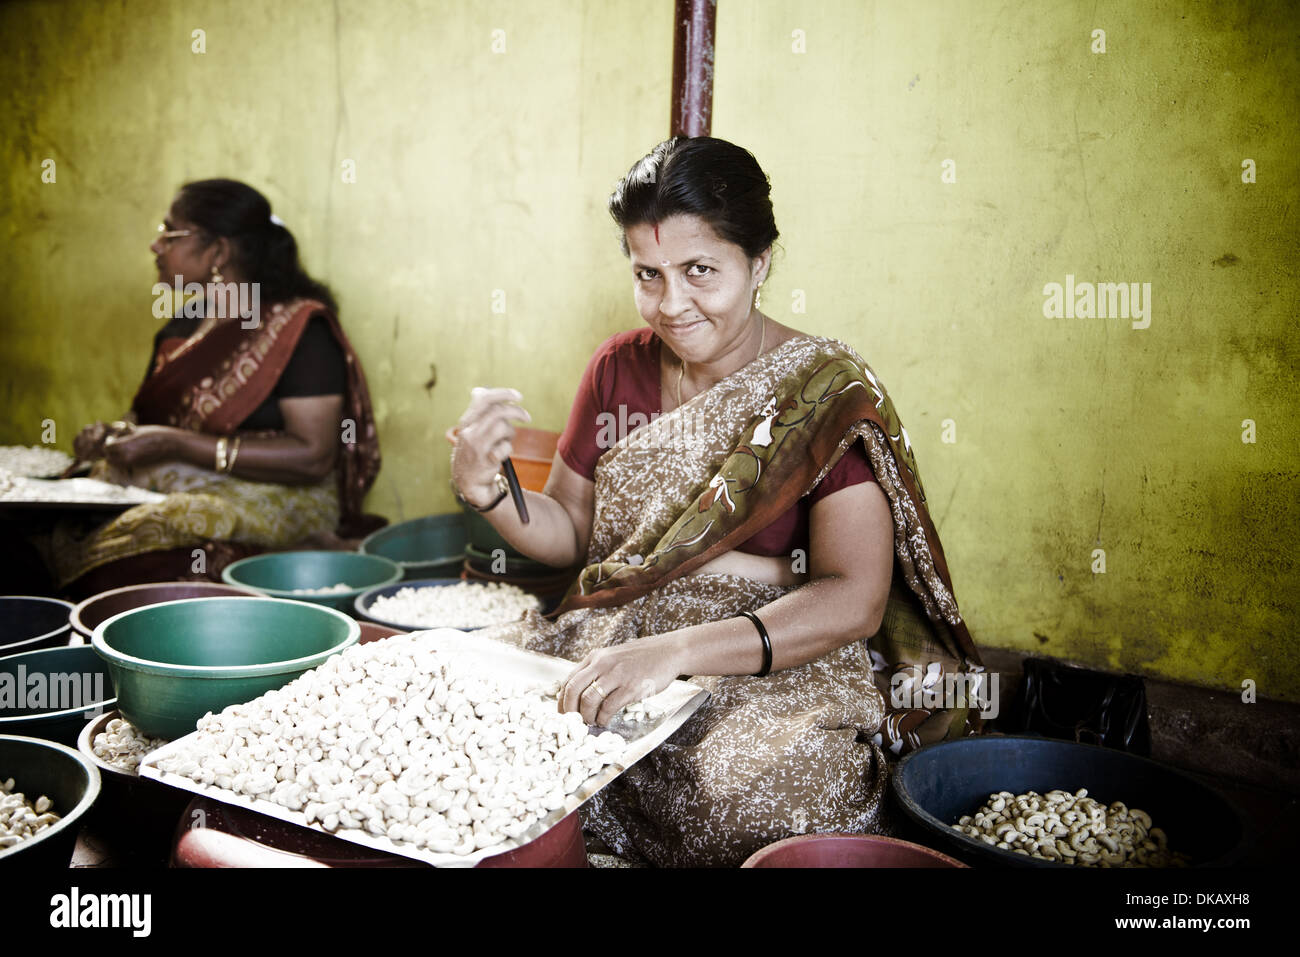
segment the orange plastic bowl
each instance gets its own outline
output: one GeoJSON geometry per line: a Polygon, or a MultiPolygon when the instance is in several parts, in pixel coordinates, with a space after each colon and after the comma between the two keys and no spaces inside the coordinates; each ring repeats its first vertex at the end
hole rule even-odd
{"type": "MultiPolygon", "coordinates": [[[[511,459],[521,486],[526,489],[539,492],[543,490],[551,469],[558,442],[559,433],[540,429],[517,428],[512,447],[511,459]]],[[[459,429],[451,426],[444,435],[450,444],[455,445],[459,429]]]]}
{"type": "Polygon", "coordinates": [[[967,866],[953,858],[928,848],[902,840],[876,835],[837,834],[831,833],[801,835],[781,840],[758,851],[743,864],[742,868],[963,868],[967,866]]]}

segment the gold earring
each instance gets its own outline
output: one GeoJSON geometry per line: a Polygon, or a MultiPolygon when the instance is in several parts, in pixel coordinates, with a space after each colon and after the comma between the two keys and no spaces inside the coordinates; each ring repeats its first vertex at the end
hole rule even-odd
{"type": "Polygon", "coordinates": [[[761,284],[755,289],[755,299],[754,304],[755,308],[761,308],[761,284]]]}
{"type": "Polygon", "coordinates": [[[212,282],[217,283],[223,282],[223,277],[215,265],[212,268],[212,282]]]}

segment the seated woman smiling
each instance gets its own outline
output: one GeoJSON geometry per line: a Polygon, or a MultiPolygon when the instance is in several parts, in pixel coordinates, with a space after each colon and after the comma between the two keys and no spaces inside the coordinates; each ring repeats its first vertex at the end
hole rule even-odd
{"type": "Polygon", "coordinates": [[[979,658],[958,612],[938,539],[929,520],[909,447],[885,391],[863,360],[843,344],[788,328],[759,311],[759,293],[777,236],[766,177],[750,153],[720,139],[675,137],[635,164],[608,203],[632,263],[635,303],[647,328],[616,335],[600,347],[584,374],[544,493],[527,493],[531,523],[522,524],[499,490],[498,470],[511,449],[512,421],[530,419],[513,389],[477,389],[461,422],[451,470],[458,492],[523,553],[558,567],[587,562],[553,621],[535,616],[486,634],[578,662],[562,690],[560,705],[597,725],[687,674],[713,695],[673,737],[584,806],[584,825],[618,854],[663,865],[734,865],[767,843],[804,831],[878,832],[887,777],[886,751],[970,732],[977,723],[966,707],[887,709],[882,693],[896,670],[930,681],[935,673],[978,670],[979,658]],[[637,414],[647,423],[603,449],[600,423],[637,414]]]}
{"type": "MultiPolygon", "coordinates": [[[[380,465],[377,433],[361,365],[340,325],[331,291],[302,271],[295,239],[256,189],[231,179],[190,182],[179,191],[151,247],[162,285],[202,284],[207,301],[192,301],[156,334],[146,376],[126,417],[110,426],[98,421],[82,430],[74,445],[79,459],[95,461],[92,477],[167,493],[165,501],[133,507],[107,523],[60,522],[46,548],[59,584],[74,593],[89,593],[106,584],[104,570],[116,570],[117,585],[137,572],[146,581],[161,577],[147,557],[180,549],[185,571],[192,567],[188,549],[287,547],[310,537],[365,532],[361,501],[380,465]],[[240,317],[235,302],[260,302],[258,314],[240,317]]],[[[208,555],[207,574],[214,574],[220,555],[208,555]]]]}

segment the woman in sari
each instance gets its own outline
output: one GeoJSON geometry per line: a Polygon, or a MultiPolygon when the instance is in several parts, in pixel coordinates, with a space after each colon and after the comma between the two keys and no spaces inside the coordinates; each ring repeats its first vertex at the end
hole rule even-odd
{"type": "Polygon", "coordinates": [[[339,322],[330,290],[303,272],[293,236],[260,193],[241,182],[219,179],[189,183],[180,190],[153,244],[161,287],[203,287],[157,335],[147,375],[126,418],[110,425],[95,423],[82,431],[74,445],[79,460],[95,462],[91,477],[166,493],[163,502],[136,506],[104,524],[60,522],[51,538],[50,557],[60,587],[102,568],[158,552],[202,546],[210,551],[208,575],[234,545],[254,549],[290,546],[310,537],[362,531],[361,501],[380,468],[379,449],[364,373],[339,322]]]}
{"type": "Polygon", "coordinates": [[[477,389],[461,422],[451,470],[458,493],[524,554],[557,566],[587,563],[553,619],[534,616],[487,634],[578,662],[560,693],[560,710],[578,710],[590,724],[605,724],[624,706],[652,695],[680,676],[693,676],[712,696],[675,735],[584,806],[585,829],[620,856],[662,865],[736,865],[765,844],[805,831],[881,832],[888,753],[976,730],[977,718],[964,699],[927,707],[886,706],[892,677],[932,685],[945,674],[978,671],[980,660],[961,619],[906,436],[882,386],[859,356],[841,343],[792,330],[761,313],[759,293],[777,236],[766,177],[748,151],[714,138],[676,138],[663,143],[633,167],[608,203],[632,263],[636,305],[648,328],[615,336],[600,348],[585,372],[544,493],[528,493],[529,525],[522,524],[502,493],[498,470],[511,449],[512,421],[529,419],[513,389],[477,389]],[[646,423],[622,436],[611,422],[646,423]]]}

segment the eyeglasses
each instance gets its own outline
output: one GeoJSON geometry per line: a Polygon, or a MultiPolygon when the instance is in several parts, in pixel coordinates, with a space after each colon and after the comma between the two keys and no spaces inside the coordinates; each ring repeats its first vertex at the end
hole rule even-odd
{"type": "Polygon", "coordinates": [[[159,223],[158,228],[159,238],[165,241],[169,244],[178,239],[192,235],[196,231],[192,230],[168,230],[165,224],[159,223]]]}

